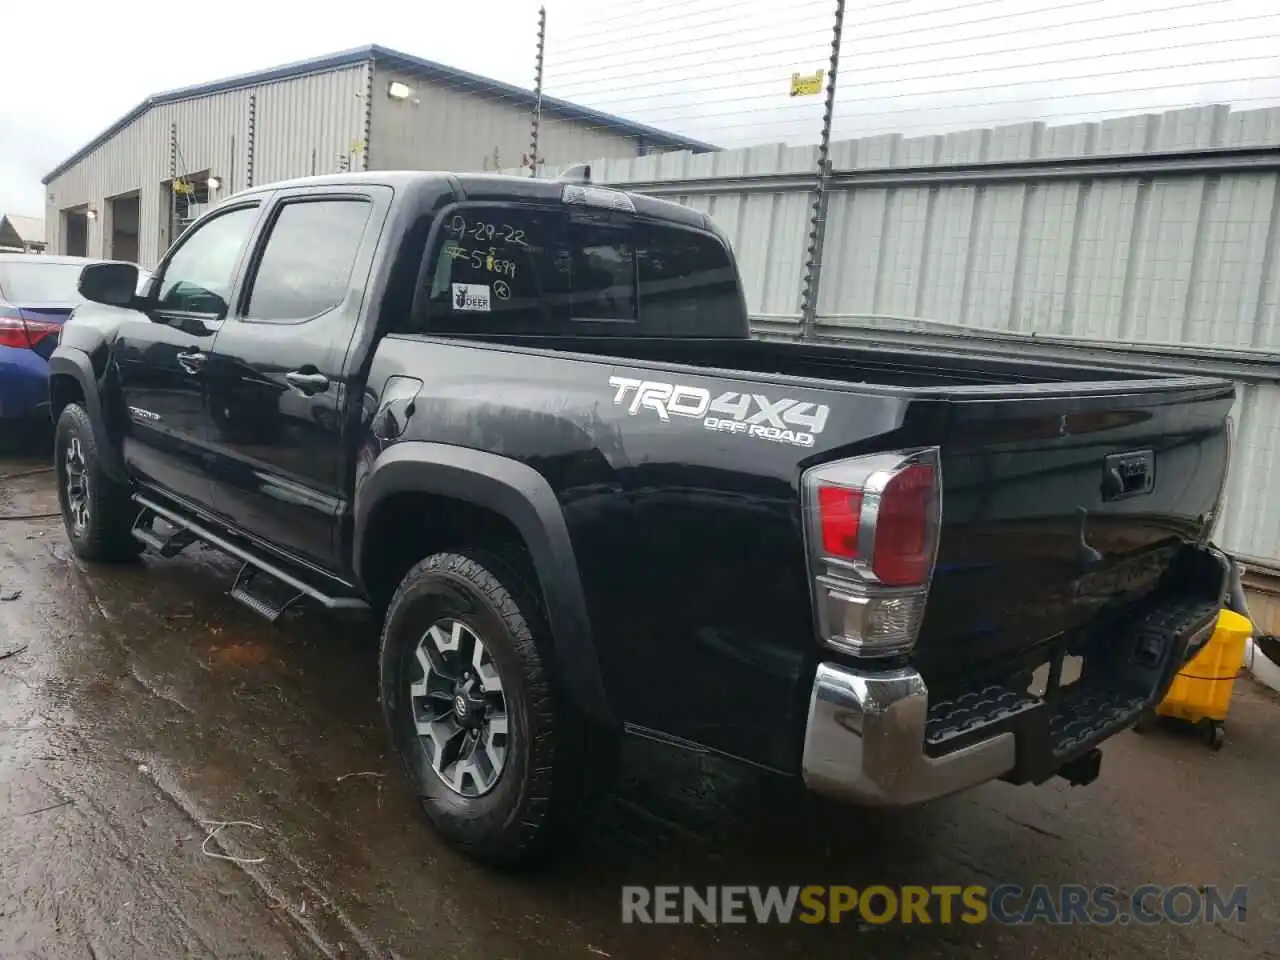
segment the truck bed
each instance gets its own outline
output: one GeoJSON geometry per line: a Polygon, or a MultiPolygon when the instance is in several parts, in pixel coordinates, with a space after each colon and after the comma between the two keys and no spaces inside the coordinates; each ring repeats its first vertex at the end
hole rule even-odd
{"type": "MultiPolygon", "coordinates": [[[[610,337],[588,338],[557,337],[557,349],[655,363],[670,363],[777,377],[794,377],[862,387],[887,387],[908,389],[920,397],[954,395],[959,388],[988,388],[979,392],[990,394],[992,387],[1031,387],[1040,392],[1060,392],[1065,385],[1124,382],[1145,389],[1158,379],[1146,371],[955,355],[909,353],[901,350],[879,350],[856,346],[799,343],[756,339],[667,339],[610,337]]],[[[546,342],[537,337],[509,337],[503,341],[535,348],[546,342]]]]}
{"type": "Polygon", "coordinates": [[[476,338],[388,337],[372,379],[429,372],[416,404],[421,439],[497,451],[535,466],[558,492],[583,570],[593,621],[617,625],[602,655],[631,716],[646,729],[690,731],[700,742],[786,770],[796,764],[795,743],[778,737],[802,724],[807,683],[801,674],[816,646],[804,541],[800,478],[809,467],[870,452],[938,447],[942,490],[941,535],[925,615],[910,661],[936,691],[961,696],[977,676],[1000,682],[1053,658],[1103,620],[1132,610],[1166,583],[1184,548],[1207,532],[1225,478],[1233,384],[1208,378],[1160,378],[1127,371],[761,341],[570,338],[476,338]],[[727,721],[724,705],[700,694],[730,674],[750,702],[779,704],[786,721],[745,704],[727,721]],[[768,426],[772,412],[798,411],[815,426],[768,426]],[[1124,474],[1109,488],[1113,467],[1124,474]]]}

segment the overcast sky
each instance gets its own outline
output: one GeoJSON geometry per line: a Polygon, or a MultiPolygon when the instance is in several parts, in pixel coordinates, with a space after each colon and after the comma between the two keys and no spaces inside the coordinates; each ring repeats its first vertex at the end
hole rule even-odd
{"type": "MultiPolygon", "coordinates": [[[[1280,11],[1272,0],[911,0],[869,0],[847,4],[836,119],[836,137],[895,131],[916,135],[994,123],[1041,119],[1058,122],[1216,102],[1253,106],[1280,103],[1280,11]]],[[[4,14],[4,82],[0,90],[0,212],[43,215],[42,175],[150,94],[374,42],[525,87],[533,85],[537,0],[487,0],[483,3],[406,3],[400,0],[363,0],[300,18],[291,7],[254,0],[227,0],[205,7],[136,0],[70,7],[10,0],[4,14]]],[[[729,147],[781,140],[800,143],[817,140],[822,98],[789,98],[789,76],[826,67],[833,0],[548,0],[546,92],[729,147]]]]}

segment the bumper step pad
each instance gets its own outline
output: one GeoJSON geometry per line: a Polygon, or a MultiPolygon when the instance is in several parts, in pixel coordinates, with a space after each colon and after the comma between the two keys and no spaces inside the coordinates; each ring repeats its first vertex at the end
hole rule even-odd
{"type": "Polygon", "coordinates": [[[978,691],[964,693],[954,698],[937,702],[931,705],[927,720],[925,740],[927,748],[945,748],[953,741],[958,741],[965,736],[1042,706],[1039,699],[998,684],[991,684],[978,691]]]}
{"type": "Polygon", "coordinates": [[[1203,643],[1212,627],[1219,605],[1196,598],[1169,601],[1130,617],[1084,645],[1085,666],[1078,680],[1064,687],[1051,680],[1043,697],[1034,695],[1011,684],[991,683],[976,691],[967,691],[929,704],[924,747],[936,758],[1004,732],[1013,732],[1018,742],[1019,765],[1011,780],[1040,782],[1064,763],[1136,721],[1157,700],[1183,662],[1203,643]]]}

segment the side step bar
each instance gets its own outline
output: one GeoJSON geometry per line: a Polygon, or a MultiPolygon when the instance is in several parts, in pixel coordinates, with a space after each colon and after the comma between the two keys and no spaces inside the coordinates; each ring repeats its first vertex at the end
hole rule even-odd
{"type": "Polygon", "coordinates": [[[177,528],[174,533],[166,537],[161,537],[150,524],[143,525],[143,521],[153,519],[146,508],[139,514],[132,531],[134,537],[162,557],[172,559],[197,540],[196,536],[184,527],[177,528]]]}
{"type": "Polygon", "coordinates": [[[291,592],[281,591],[278,586],[290,587],[267,574],[245,561],[241,567],[229,595],[274,624],[288,609],[302,599],[305,595],[289,588],[291,592]]]}
{"type": "Polygon", "coordinates": [[[165,557],[172,557],[196,540],[202,541],[244,562],[231,595],[274,622],[295,600],[305,596],[334,611],[369,611],[369,605],[359,598],[330,596],[196,522],[141,495],[135,494],[132,499],[142,508],[133,528],[133,536],[165,557]],[[283,603],[260,596],[261,591],[255,588],[256,574],[264,574],[294,590],[294,596],[283,603]],[[155,515],[178,528],[175,533],[163,539],[150,525],[155,515]]]}

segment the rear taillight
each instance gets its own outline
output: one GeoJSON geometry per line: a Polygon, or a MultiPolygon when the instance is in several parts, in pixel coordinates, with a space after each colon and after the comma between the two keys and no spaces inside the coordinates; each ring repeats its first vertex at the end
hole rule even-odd
{"type": "Polygon", "coordinates": [[[35,347],[46,338],[51,336],[56,339],[61,329],[61,324],[47,321],[26,319],[25,324],[28,340],[31,347],[35,347]]]}
{"type": "Polygon", "coordinates": [[[819,485],[817,491],[822,550],[827,555],[852,561],[858,558],[858,538],[862,499],[861,490],[849,490],[835,485],[819,485]]]}
{"type": "Polygon", "coordinates": [[[33,348],[48,336],[56,336],[61,328],[61,324],[40,320],[24,319],[20,312],[7,307],[0,307],[0,346],[6,346],[26,349],[33,348]]]}
{"type": "Polygon", "coordinates": [[[15,310],[0,306],[0,346],[22,348],[30,347],[24,323],[20,314],[15,310]]]}
{"type": "Polygon", "coordinates": [[[941,479],[937,448],[860,456],[807,470],[803,479],[806,531],[818,629],[824,644],[867,658],[899,655],[912,649],[919,631],[938,546],[941,511],[941,479]]]}

